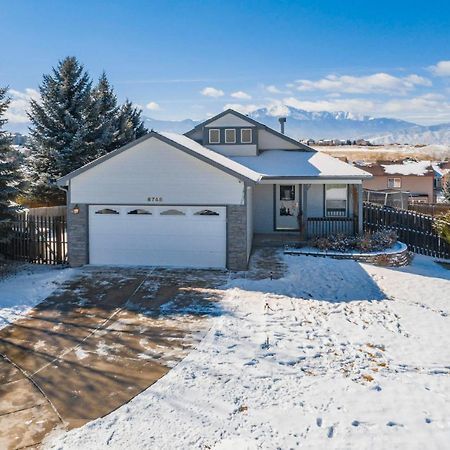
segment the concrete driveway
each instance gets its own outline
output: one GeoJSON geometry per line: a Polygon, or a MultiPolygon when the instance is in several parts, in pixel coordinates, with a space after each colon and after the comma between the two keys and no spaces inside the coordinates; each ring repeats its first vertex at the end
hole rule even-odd
{"type": "Polygon", "coordinates": [[[223,313],[217,300],[223,294],[217,287],[225,282],[227,276],[224,272],[204,271],[98,268],[86,270],[78,279],[72,281],[32,310],[27,316],[0,331],[0,448],[15,449],[38,445],[49,432],[57,427],[70,429],[107,414],[128,401],[163,376],[196,345],[208,328],[210,316],[223,313]]]}

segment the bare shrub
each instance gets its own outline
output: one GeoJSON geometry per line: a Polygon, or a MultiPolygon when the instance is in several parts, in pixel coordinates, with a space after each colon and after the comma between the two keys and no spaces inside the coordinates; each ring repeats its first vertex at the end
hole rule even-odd
{"type": "Polygon", "coordinates": [[[355,250],[364,252],[377,251],[381,251],[392,247],[397,241],[397,233],[393,230],[385,229],[371,234],[367,233],[355,236],[348,236],[341,234],[331,235],[327,237],[318,237],[312,240],[311,245],[323,251],[336,251],[343,252],[355,250]]]}

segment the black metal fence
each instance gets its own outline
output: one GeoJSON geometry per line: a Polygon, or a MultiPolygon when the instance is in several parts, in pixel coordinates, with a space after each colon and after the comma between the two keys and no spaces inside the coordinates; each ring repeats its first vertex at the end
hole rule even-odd
{"type": "Polygon", "coordinates": [[[372,232],[384,229],[392,229],[396,231],[400,241],[408,245],[409,249],[413,252],[430,256],[447,259],[450,258],[450,244],[441,239],[434,229],[433,224],[438,219],[432,216],[413,211],[390,208],[370,203],[364,203],[363,208],[363,222],[365,231],[372,232]]]}
{"type": "Polygon", "coordinates": [[[428,203],[410,203],[408,206],[408,210],[415,211],[424,214],[434,216],[438,216],[450,212],[450,204],[446,203],[436,203],[432,204],[428,203]]]}
{"type": "Polygon", "coordinates": [[[323,237],[338,234],[353,235],[357,230],[357,218],[328,217],[307,217],[307,231],[308,237],[323,237]]]}
{"type": "Polygon", "coordinates": [[[0,244],[0,253],[9,259],[24,261],[33,263],[48,264],[63,264],[67,263],[67,223],[65,215],[57,216],[33,216],[24,212],[18,214],[12,225],[13,233],[13,237],[9,242],[0,244]]]}

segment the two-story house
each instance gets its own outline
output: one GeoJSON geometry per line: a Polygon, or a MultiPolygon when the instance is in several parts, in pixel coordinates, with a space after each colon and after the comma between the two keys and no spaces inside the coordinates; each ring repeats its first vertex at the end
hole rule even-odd
{"type": "Polygon", "coordinates": [[[355,166],[372,174],[372,178],[364,180],[363,185],[364,189],[381,192],[392,191],[404,192],[408,194],[410,201],[432,203],[434,200],[434,172],[430,161],[417,161],[408,159],[399,161],[380,161],[376,162],[355,164],[355,166]]]}
{"type": "Polygon", "coordinates": [[[362,230],[362,181],[371,176],[367,172],[309,147],[233,110],[228,110],[200,124],[184,135],[153,132],[61,178],[57,184],[68,191],[68,225],[69,261],[71,265],[106,264],[246,269],[255,234],[301,233],[304,239],[313,235],[340,232],[353,233],[362,230]]]}

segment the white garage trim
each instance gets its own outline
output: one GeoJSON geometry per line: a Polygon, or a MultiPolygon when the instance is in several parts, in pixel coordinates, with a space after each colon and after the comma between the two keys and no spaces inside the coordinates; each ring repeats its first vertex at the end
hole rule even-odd
{"type": "Polygon", "coordinates": [[[226,268],[226,208],[211,206],[188,206],[96,205],[89,205],[89,252],[91,264],[106,265],[121,265],[208,268],[226,268]]]}

